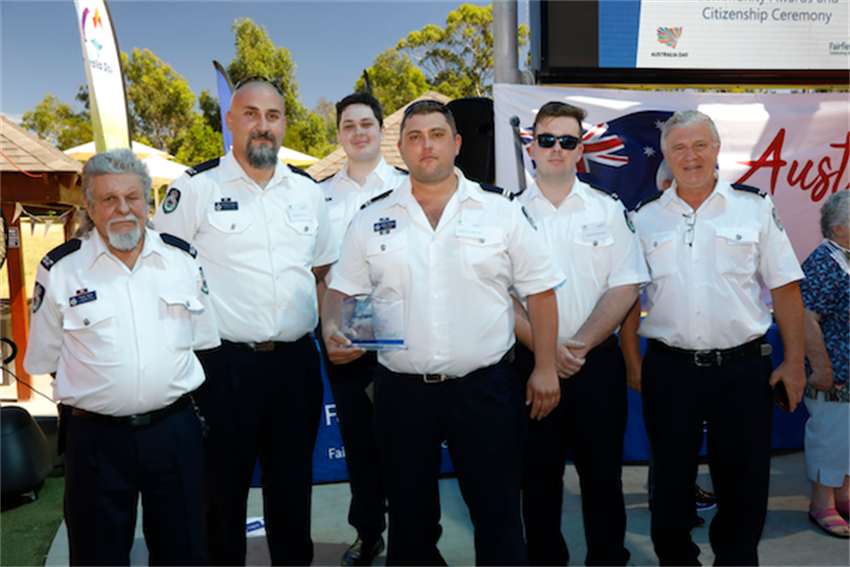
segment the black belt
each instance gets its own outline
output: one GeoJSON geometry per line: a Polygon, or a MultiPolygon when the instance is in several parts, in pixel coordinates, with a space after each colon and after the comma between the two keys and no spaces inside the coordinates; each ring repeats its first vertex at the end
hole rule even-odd
{"type": "Polygon", "coordinates": [[[222,344],[228,345],[237,349],[255,352],[269,352],[286,347],[290,347],[298,341],[290,342],[280,342],[272,341],[258,342],[238,343],[225,340],[221,340],[222,344]]]}
{"type": "Polygon", "coordinates": [[[137,427],[149,425],[158,422],[171,415],[183,409],[193,401],[191,394],[185,394],[176,401],[168,406],[164,408],[145,413],[126,416],[112,416],[91,412],[78,408],[71,408],[71,415],[75,417],[117,425],[121,425],[133,427],[137,427]]]}
{"type": "Polygon", "coordinates": [[[512,347],[502,358],[499,362],[490,366],[478,369],[463,376],[455,376],[443,374],[410,374],[392,373],[395,375],[407,378],[421,378],[425,383],[434,384],[456,380],[462,380],[490,370],[505,362],[512,362],[514,358],[514,348],[512,347]]]}
{"type": "Polygon", "coordinates": [[[655,339],[648,339],[648,346],[661,351],[672,357],[687,360],[699,367],[718,367],[747,358],[757,358],[770,355],[773,347],[767,343],[767,337],[763,336],[739,346],[727,349],[703,350],[688,350],[669,346],[655,339]]]}

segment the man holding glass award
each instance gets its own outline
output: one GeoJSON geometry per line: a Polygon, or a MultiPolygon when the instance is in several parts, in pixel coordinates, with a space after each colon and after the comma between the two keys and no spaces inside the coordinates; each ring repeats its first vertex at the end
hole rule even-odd
{"type": "Polygon", "coordinates": [[[374,388],[376,442],[389,505],[390,534],[387,564],[446,564],[435,546],[438,538],[440,446],[446,440],[475,529],[477,564],[522,564],[527,561],[520,517],[519,500],[527,405],[533,418],[544,418],[558,403],[560,394],[554,360],[558,313],[553,289],[565,280],[521,207],[503,196],[501,190],[470,181],[453,164],[462,143],[449,108],[434,101],[419,101],[406,109],[398,145],[411,177],[391,193],[369,204],[353,219],[343,244],[341,258],[324,301],[322,313],[323,334],[330,360],[337,364],[357,359],[366,351],[357,345],[379,349],[374,388]],[[509,291],[512,286],[529,300],[529,313],[538,357],[526,390],[507,362],[515,340],[513,306],[509,291]]]}

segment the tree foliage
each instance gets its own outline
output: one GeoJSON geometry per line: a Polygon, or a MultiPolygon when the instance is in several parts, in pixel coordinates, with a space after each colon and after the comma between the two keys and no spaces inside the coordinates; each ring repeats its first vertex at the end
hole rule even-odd
{"type": "MultiPolygon", "coordinates": [[[[452,97],[477,96],[488,96],[492,95],[493,57],[492,4],[486,7],[464,4],[448,14],[445,28],[430,24],[420,30],[411,32],[406,39],[402,39],[395,48],[400,52],[411,55],[414,61],[424,72],[431,88],[452,97]]],[[[518,28],[518,43],[520,47],[528,40],[528,27],[523,25],[518,28]]]]}
{"type": "MultiPolygon", "coordinates": [[[[22,118],[22,126],[31,131],[60,150],[64,150],[91,141],[93,137],[91,122],[86,111],[78,112],[67,103],[61,101],[51,93],[47,93],[43,101],[36,105],[35,109],[26,111],[22,118]]],[[[78,100],[81,95],[77,94],[78,100]]]]}
{"type": "MultiPolygon", "coordinates": [[[[396,48],[390,48],[377,56],[371,67],[367,70],[372,88],[372,94],[380,101],[386,117],[391,114],[429,89],[429,84],[423,72],[417,67],[406,53],[402,54],[396,48]]],[[[354,87],[354,92],[365,92],[365,81],[361,75],[354,87]]]]}
{"type": "Polygon", "coordinates": [[[186,80],[147,49],[141,50],[134,47],[131,58],[122,52],[122,62],[127,83],[127,97],[131,112],[131,135],[137,139],[144,136],[152,146],[173,153],[173,145],[192,125],[195,117],[194,105],[196,100],[186,80]]]}

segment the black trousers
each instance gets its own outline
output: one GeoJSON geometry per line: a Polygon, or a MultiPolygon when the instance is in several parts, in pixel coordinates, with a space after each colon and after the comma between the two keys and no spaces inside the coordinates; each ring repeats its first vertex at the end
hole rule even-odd
{"type": "Polygon", "coordinates": [[[256,352],[225,342],[220,349],[201,354],[208,378],[198,400],[210,428],[207,444],[208,466],[206,470],[206,534],[210,562],[214,565],[245,565],[247,497],[257,457],[261,465],[265,525],[272,565],[309,565],[313,557],[311,534],[312,455],[321,416],[322,388],[318,353],[312,338],[306,336],[293,343],[276,343],[275,351],[256,352]]]}
{"type": "MultiPolygon", "coordinates": [[[[348,521],[357,531],[359,537],[365,541],[376,540],[386,527],[385,516],[386,510],[385,497],[373,432],[373,403],[366,391],[373,382],[377,356],[372,350],[351,363],[337,366],[330,362],[324,349],[324,343],[320,341],[325,369],[335,402],[340,432],[345,449],[345,455],[351,493],[348,521]]],[[[317,336],[321,336],[321,325],[317,331],[317,336]]]]}
{"type": "Polygon", "coordinates": [[[203,531],[203,437],[201,425],[191,405],[150,425],[135,427],[100,422],[74,416],[68,418],[65,459],[65,483],[64,510],[68,533],[71,565],[129,565],[136,523],[138,499],[141,493],[143,512],[143,528],[151,565],[206,565],[203,531]]]}
{"type": "Polygon", "coordinates": [[[439,505],[438,481],[442,441],[447,441],[455,472],[475,530],[476,564],[481,565],[526,565],[527,559],[523,540],[519,506],[522,458],[527,417],[524,407],[524,385],[508,363],[502,363],[473,372],[463,379],[433,384],[424,383],[421,377],[393,373],[378,364],[375,375],[375,434],[389,506],[389,526],[388,565],[446,565],[437,548],[439,505]]]}
{"type": "Polygon", "coordinates": [[[651,531],[654,546],[661,565],[698,565],[699,548],[692,542],[690,534],[694,511],[693,487],[697,476],[698,455],[703,439],[702,421],[708,421],[707,453],[711,476],[717,500],[717,513],[710,526],[710,541],[716,557],[715,565],[758,565],[757,547],[766,517],[768,495],[772,416],[772,393],[769,383],[772,365],[769,357],[743,359],[721,367],[698,367],[691,362],[674,357],[650,343],[643,364],[643,411],[645,424],[653,452],[653,501],[651,531]]]}
{"type": "MultiPolygon", "coordinates": [[[[624,546],[626,519],[621,480],[623,441],[627,418],[627,396],[624,359],[615,339],[608,344],[601,345],[589,353],[582,370],[568,379],[561,379],[561,402],[544,420],[530,420],[523,467],[522,504],[530,565],[568,565],[569,552],[561,530],[563,479],[567,449],[571,449],[575,465],[579,475],[585,536],[587,544],[586,565],[625,565],[631,556],[624,546]]],[[[526,381],[533,367],[533,354],[523,348],[517,355],[517,365],[524,366],[523,375],[526,381]]]]}

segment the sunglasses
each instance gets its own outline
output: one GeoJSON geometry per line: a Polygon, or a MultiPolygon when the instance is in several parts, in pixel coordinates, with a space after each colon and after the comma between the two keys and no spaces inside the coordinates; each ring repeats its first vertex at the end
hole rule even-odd
{"type": "Polygon", "coordinates": [[[574,150],[580,142],[579,138],[569,135],[560,136],[560,137],[550,134],[539,134],[536,138],[539,146],[546,149],[551,148],[555,145],[556,141],[560,141],[560,147],[566,150],[574,150]]]}
{"type": "Polygon", "coordinates": [[[237,82],[233,89],[233,93],[239,90],[239,88],[248,83],[253,82],[264,82],[274,87],[279,94],[283,96],[282,90],[280,86],[275,82],[263,76],[257,75],[253,75],[246,77],[237,82]]]}

